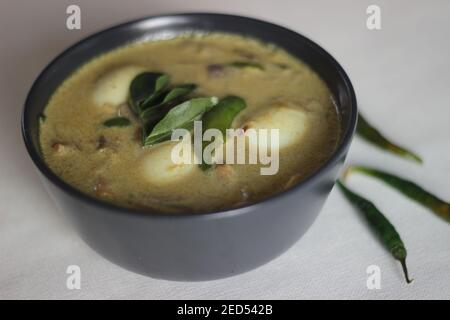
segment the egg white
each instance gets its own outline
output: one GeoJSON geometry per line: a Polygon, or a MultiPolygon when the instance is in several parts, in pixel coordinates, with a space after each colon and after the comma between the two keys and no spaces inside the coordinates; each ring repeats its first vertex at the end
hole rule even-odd
{"type": "Polygon", "coordinates": [[[93,98],[96,104],[100,106],[107,104],[115,106],[126,102],[128,96],[130,84],[134,77],[145,70],[144,68],[137,66],[123,66],[108,72],[99,78],[94,85],[93,98]]]}
{"type": "MultiPolygon", "coordinates": [[[[268,138],[270,135],[270,130],[275,129],[279,129],[279,134],[278,147],[280,150],[299,142],[306,133],[307,127],[309,121],[308,116],[305,112],[299,109],[295,109],[286,107],[275,107],[267,110],[256,116],[251,120],[243,124],[243,128],[248,129],[254,129],[258,131],[260,129],[268,129],[268,138]]],[[[249,143],[254,145],[256,143],[260,148],[266,142],[258,135],[257,141],[250,139],[249,143]]],[[[269,137],[266,144],[270,147],[269,137]]]]}
{"type": "Polygon", "coordinates": [[[143,176],[150,182],[156,184],[166,184],[176,182],[187,178],[198,170],[198,166],[194,160],[195,155],[192,147],[190,157],[191,161],[188,163],[177,163],[172,160],[172,151],[178,142],[167,142],[155,146],[145,154],[142,160],[142,164],[140,170],[142,170],[143,176]]]}

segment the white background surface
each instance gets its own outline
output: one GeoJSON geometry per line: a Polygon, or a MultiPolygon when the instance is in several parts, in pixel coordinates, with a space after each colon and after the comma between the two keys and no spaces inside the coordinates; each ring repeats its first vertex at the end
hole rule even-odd
{"type": "Polygon", "coordinates": [[[259,269],[231,278],[211,282],[187,283],[156,280],[131,273],[108,262],[90,250],[65,223],[43,188],[23,145],[19,129],[20,114],[27,90],[40,71],[55,55],[84,36],[114,24],[145,15],[189,11],[217,11],[247,15],[268,20],[288,27],[310,37],[334,55],[347,71],[355,87],[360,108],[369,120],[376,123],[389,136],[418,152],[426,162],[420,166],[381,152],[357,138],[353,141],[348,162],[378,166],[411,178],[443,198],[450,200],[450,40],[450,1],[382,1],[378,0],[330,1],[170,1],[166,0],[120,1],[34,1],[0,0],[0,147],[0,298],[89,298],[207,299],[228,298],[245,299],[356,298],[383,299],[450,298],[450,226],[423,208],[403,198],[380,183],[367,178],[355,176],[350,179],[349,184],[369,196],[397,227],[408,249],[408,263],[414,282],[406,286],[399,266],[373,237],[357,214],[336,190],[332,192],[321,214],[307,234],[284,255],[259,269]],[[65,28],[65,10],[68,4],[80,4],[82,13],[82,30],[70,31],[65,28]],[[382,11],[382,31],[369,31],[366,27],[366,9],[369,4],[378,4],[382,11]],[[81,290],[68,290],[65,285],[67,265],[78,264],[82,271],[81,290]],[[368,290],[366,286],[366,267],[376,263],[381,269],[381,290],[368,290]]]}

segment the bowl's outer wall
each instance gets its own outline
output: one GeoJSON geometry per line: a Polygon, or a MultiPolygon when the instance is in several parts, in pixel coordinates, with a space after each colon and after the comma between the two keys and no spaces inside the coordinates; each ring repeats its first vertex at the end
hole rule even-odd
{"type": "Polygon", "coordinates": [[[68,216],[87,244],[108,259],[132,271],[158,278],[195,281],[221,278],[248,271],[269,261],[289,248],[303,235],[316,218],[332,187],[347,152],[355,126],[356,102],[352,87],[343,70],[325,51],[305,38],[289,30],[257,20],[233,16],[209,14],[189,14],[148,18],[109,29],[86,39],[65,52],[46,68],[35,83],[28,96],[23,117],[24,138],[31,156],[43,174],[43,181],[52,197],[68,216]],[[277,44],[309,64],[326,81],[336,100],[342,118],[345,140],[337,155],[300,187],[258,204],[230,211],[225,214],[214,214],[178,216],[144,215],[110,208],[93,201],[86,201],[64,188],[50,174],[40,158],[38,135],[38,116],[43,111],[50,96],[63,80],[81,65],[100,54],[130,42],[162,38],[183,33],[188,30],[210,32],[215,31],[243,34],[277,44]]]}
{"type": "Polygon", "coordinates": [[[253,269],[271,260],[287,250],[291,246],[304,234],[314,221],[332,187],[336,172],[336,167],[318,181],[301,192],[291,193],[286,198],[276,198],[255,209],[251,207],[236,214],[232,213],[218,219],[214,217],[194,219],[187,217],[166,218],[135,215],[112,214],[109,210],[80,201],[60,189],[51,183],[46,183],[52,197],[68,216],[74,226],[88,245],[109,260],[127,269],[156,278],[184,281],[209,280],[231,276],[253,269]]]}

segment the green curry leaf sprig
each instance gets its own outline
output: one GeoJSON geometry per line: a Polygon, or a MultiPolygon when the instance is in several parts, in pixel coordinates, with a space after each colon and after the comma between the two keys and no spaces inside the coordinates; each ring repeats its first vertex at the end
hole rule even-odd
{"type": "Polygon", "coordinates": [[[129,94],[129,103],[130,107],[135,114],[138,115],[144,110],[150,106],[163,92],[163,91],[168,85],[170,81],[170,78],[167,74],[151,72],[145,72],[137,75],[132,81],[130,85],[129,94]]]}
{"type": "MultiPolygon", "coordinates": [[[[247,106],[242,98],[235,96],[228,96],[219,101],[216,96],[188,98],[190,94],[196,90],[197,86],[191,83],[170,86],[170,77],[164,73],[145,72],[136,76],[130,84],[129,101],[130,108],[140,121],[143,146],[150,146],[168,140],[173,130],[179,128],[190,129],[196,120],[202,120],[204,131],[213,128],[220,130],[222,134],[230,127],[237,114],[247,106]]],[[[233,63],[234,67],[248,67],[259,68],[260,65],[253,63],[233,63]]],[[[209,167],[204,164],[203,168],[209,167]]]]}
{"type": "Polygon", "coordinates": [[[212,108],[218,101],[217,97],[212,96],[212,97],[190,99],[174,107],[155,125],[153,129],[144,141],[144,145],[146,146],[161,142],[169,138],[173,130],[179,128],[189,128],[195,120],[199,120],[203,114],[212,108]]]}
{"type": "Polygon", "coordinates": [[[153,121],[158,118],[158,115],[162,115],[164,110],[162,109],[169,109],[170,105],[178,101],[192,92],[198,87],[194,84],[184,84],[182,85],[176,86],[170,89],[166,92],[162,94],[162,100],[155,104],[144,109],[139,115],[140,119],[145,122],[153,121]]]}
{"type": "MultiPolygon", "coordinates": [[[[142,129],[142,142],[143,146],[148,146],[165,141],[170,137],[173,130],[179,128],[190,129],[194,121],[202,119],[205,126],[205,130],[209,128],[217,128],[223,133],[230,127],[233,120],[238,113],[246,106],[245,102],[241,97],[231,96],[226,97],[219,102],[218,98],[213,96],[207,97],[199,97],[187,99],[191,93],[195,91],[197,86],[192,83],[170,86],[170,77],[164,73],[145,72],[136,76],[131,82],[129,92],[129,104],[130,108],[140,121],[142,129]]],[[[236,67],[245,67],[245,64],[236,64],[236,67]]],[[[252,63],[251,67],[259,67],[252,63]]]]}
{"type": "MultiPolygon", "coordinates": [[[[164,73],[150,72],[144,72],[135,76],[130,85],[128,102],[129,106],[140,122],[142,129],[142,142],[144,146],[164,141],[167,137],[167,133],[158,132],[161,130],[161,124],[157,132],[153,132],[154,127],[171,111],[171,109],[183,104],[183,100],[198,87],[193,83],[170,86],[170,76],[164,73]]],[[[198,100],[183,106],[181,110],[190,109],[196,110],[199,104],[198,100]]],[[[167,119],[163,121],[167,122],[167,119]]]]}

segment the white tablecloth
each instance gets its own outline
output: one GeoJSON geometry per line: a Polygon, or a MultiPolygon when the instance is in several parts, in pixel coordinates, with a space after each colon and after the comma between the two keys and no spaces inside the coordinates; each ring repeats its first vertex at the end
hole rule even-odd
{"type": "Polygon", "coordinates": [[[291,28],[312,38],[333,54],[349,73],[356,90],[360,109],[390,137],[415,150],[424,157],[425,163],[420,166],[384,153],[356,138],[352,144],[348,162],[378,166],[414,179],[443,198],[450,200],[450,61],[450,1],[383,1],[379,0],[329,1],[170,1],[166,0],[118,1],[73,1],[81,6],[82,30],[70,31],[65,28],[66,8],[72,1],[6,1],[0,1],[0,99],[1,103],[0,130],[0,298],[94,298],[199,299],[342,298],[450,298],[450,226],[423,208],[405,199],[379,182],[359,176],[351,177],[349,184],[369,196],[386,214],[401,234],[408,249],[408,263],[414,282],[406,286],[399,266],[371,235],[364,223],[338,191],[333,191],[319,217],[305,236],[284,255],[254,271],[223,280],[194,283],[172,282],[152,279],[129,272],[110,263],[91,251],[65,223],[43,188],[24,148],[19,128],[19,118],[26,93],[37,74],[57,53],[84,36],[111,25],[148,14],[191,11],[217,11],[247,15],[265,19],[291,28]],[[381,7],[382,30],[370,31],[366,28],[366,9],[372,3],[381,7]],[[82,273],[80,290],[70,290],[66,288],[67,265],[79,265],[82,273]],[[366,285],[368,266],[374,264],[381,268],[381,290],[369,290],[366,285]]]}

